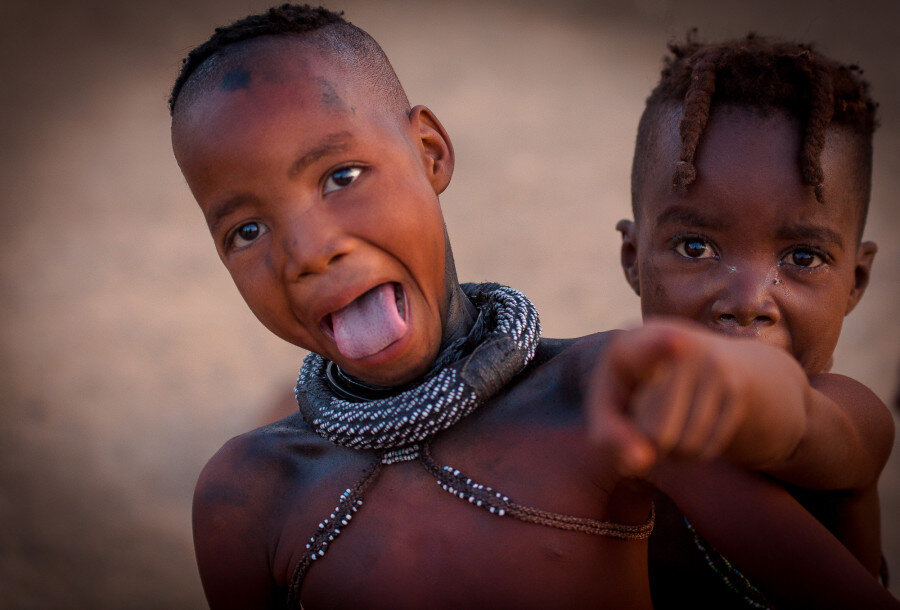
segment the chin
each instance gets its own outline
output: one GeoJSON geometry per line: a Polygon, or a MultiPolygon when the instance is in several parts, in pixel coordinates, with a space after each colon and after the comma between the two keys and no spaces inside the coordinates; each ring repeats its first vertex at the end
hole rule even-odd
{"type": "Polygon", "coordinates": [[[408,335],[375,354],[348,362],[342,358],[334,360],[344,371],[368,383],[388,387],[404,385],[413,381],[428,372],[437,356],[437,346],[420,355],[412,354],[410,349],[412,341],[412,337],[408,335]]]}

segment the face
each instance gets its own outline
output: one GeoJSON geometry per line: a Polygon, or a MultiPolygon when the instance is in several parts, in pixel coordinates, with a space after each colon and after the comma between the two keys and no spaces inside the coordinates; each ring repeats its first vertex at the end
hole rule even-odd
{"type": "Polygon", "coordinates": [[[858,242],[858,200],[846,158],[857,150],[848,136],[830,130],[822,157],[825,184],[824,205],[816,200],[812,188],[803,184],[797,161],[800,144],[800,125],[782,114],[766,118],[741,108],[723,108],[711,117],[696,157],[697,179],[685,192],[672,192],[671,181],[680,144],[676,121],[661,121],[659,148],[643,185],[637,221],[621,221],[618,228],[623,234],[622,262],[629,282],[641,298],[642,316],[673,315],[688,317],[716,331],[742,337],[755,337],[791,352],[810,375],[827,370],[840,333],[843,318],[855,305],[867,285],[875,244],[858,242]]]}
{"type": "Polygon", "coordinates": [[[436,356],[447,311],[445,229],[437,198],[452,174],[452,150],[442,127],[428,110],[418,106],[408,115],[373,101],[374,95],[343,66],[298,41],[275,40],[259,42],[243,61],[234,59],[222,78],[177,110],[173,124],[173,148],[183,173],[206,218],[218,252],[249,308],[271,331],[287,341],[325,356],[354,376],[379,385],[403,384],[424,372],[436,356]]]}

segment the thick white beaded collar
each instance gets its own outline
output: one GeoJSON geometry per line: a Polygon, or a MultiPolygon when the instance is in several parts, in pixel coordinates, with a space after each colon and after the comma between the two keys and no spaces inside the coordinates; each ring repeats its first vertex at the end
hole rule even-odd
{"type": "Polygon", "coordinates": [[[540,321],[535,307],[522,293],[500,284],[462,284],[464,292],[478,310],[485,326],[484,337],[470,353],[434,371],[419,383],[392,396],[363,401],[349,400],[337,394],[326,378],[327,359],[312,352],[303,361],[295,391],[302,416],[316,432],[333,443],[356,449],[389,449],[397,451],[399,460],[415,458],[418,452],[417,444],[448,428],[472,412],[502,388],[533,359],[540,336],[540,321]]]}

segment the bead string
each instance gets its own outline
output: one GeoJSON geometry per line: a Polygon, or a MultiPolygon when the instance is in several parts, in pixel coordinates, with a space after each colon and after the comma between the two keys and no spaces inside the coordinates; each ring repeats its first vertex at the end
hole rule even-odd
{"type": "Polygon", "coordinates": [[[703,540],[685,516],[684,523],[693,536],[694,542],[698,550],[703,554],[707,564],[722,580],[729,589],[736,594],[741,596],[750,607],[761,609],[770,609],[771,607],[768,601],[759,589],[754,586],[746,577],[723,556],[703,540]]]}
{"type": "Polygon", "coordinates": [[[452,466],[439,466],[432,458],[429,445],[425,445],[418,457],[425,467],[435,478],[442,489],[474,505],[499,516],[507,515],[523,521],[565,530],[574,531],[626,540],[643,540],[649,537],[653,529],[655,521],[655,512],[652,505],[649,517],[644,523],[633,525],[604,522],[589,518],[572,516],[550,512],[518,504],[510,500],[509,497],[487,486],[474,481],[452,466]]]}
{"type": "Polygon", "coordinates": [[[312,562],[324,556],[330,544],[341,532],[341,528],[348,526],[353,516],[363,504],[362,495],[378,476],[382,468],[381,460],[374,462],[365,473],[362,479],[351,488],[347,488],[340,496],[338,504],[328,517],[318,524],[317,530],[306,545],[307,552],[303,556],[294,570],[288,594],[288,607],[295,603],[299,606],[300,600],[300,590],[306,574],[312,562]]]}

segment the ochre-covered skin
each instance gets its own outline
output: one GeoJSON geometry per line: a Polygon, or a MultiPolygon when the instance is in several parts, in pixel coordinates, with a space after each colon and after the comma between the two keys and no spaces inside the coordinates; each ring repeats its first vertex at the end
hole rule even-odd
{"type": "MultiPolygon", "coordinates": [[[[221,257],[250,308],[279,337],[327,356],[361,381],[382,385],[406,384],[428,370],[441,346],[470,328],[473,314],[456,281],[437,198],[450,181],[454,159],[448,136],[430,111],[420,106],[401,112],[377,102],[367,82],[317,47],[290,37],[256,42],[227,76],[174,109],[173,142],[177,159],[206,218],[221,257]],[[373,287],[388,282],[402,287],[408,334],[375,355],[351,359],[338,350],[323,320],[373,287]]],[[[386,466],[351,522],[310,570],[300,596],[305,607],[341,608],[650,608],[646,541],[626,541],[561,530],[495,516],[445,492],[417,462],[408,462],[386,466]]],[[[319,522],[330,514],[342,492],[357,483],[376,455],[336,447],[311,432],[298,414],[229,441],[210,461],[198,480],[194,502],[195,547],[205,592],[212,608],[282,607],[293,572],[319,522]]],[[[646,483],[620,479],[618,456],[587,435],[585,409],[589,380],[610,335],[599,334],[577,340],[543,341],[534,362],[477,412],[433,440],[432,455],[522,504],[560,513],[626,524],[642,524],[649,514],[651,489],[646,483]]],[[[848,554],[784,492],[747,473],[720,466],[710,473],[660,465],[655,483],[689,505],[685,510],[714,544],[730,550],[775,598],[825,608],[832,601],[890,607],[889,598],[848,554]],[[740,502],[744,510],[774,517],[745,532],[738,521],[718,520],[725,502],[740,502]],[[753,561],[772,552],[786,527],[795,532],[797,547],[783,551],[776,563],[753,561]],[[813,578],[799,569],[807,552],[827,560],[813,578]],[[690,476],[714,482],[712,490],[697,489],[690,476]]]]}
{"type": "MultiPolygon", "coordinates": [[[[828,372],[844,318],[865,292],[876,247],[859,239],[863,187],[853,155],[862,154],[858,137],[839,126],[827,130],[821,162],[825,177],[822,203],[803,180],[797,165],[803,130],[799,122],[778,111],[765,116],[757,110],[733,106],[715,108],[697,153],[697,180],[685,190],[673,190],[669,179],[678,154],[677,118],[682,109],[673,103],[656,123],[657,141],[642,177],[635,221],[621,221],[617,227],[623,233],[622,262],[626,278],[639,296],[647,326],[628,335],[612,348],[610,379],[633,378],[623,412],[656,444],[656,451],[683,456],[722,455],[737,463],[773,475],[849,548],[873,575],[881,568],[880,523],[877,481],[893,443],[893,423],[887,408],[872,392],[854,380],[828,372]]],[[[686,573],[682,559],[692,553],[693,542],[682,536],[683,524],[662,514],[651,544],[653,560],[663,565],[650,567],[666,583],[654,588],[654,599],[663,606],[676,605],[680,594],[665,573],[678,566],[681,581],[702,588],[709,571],[699,563],[694,573],[686,573]]],[[[649,455],[645,442],[626,431],[615,441],[649,455]]]]}
{"type": "MultiPolygon", "coordinates": [[[[417,461],[387,466],[365,496],[365,502],[322,559],[313,563],[301,591],[304,607],[452,608],[493,605],[506,608],[597,607],[650,608],[645,541],[625,541],[560,530],[493,515],[445,492],[417,461]]],[[[318,523],[332,511],[340,494],[357,482],[375,455],[336,447],[313,435],[297,415],[232,441],[210,462],[199,483],[195,503],[198,555],[206,588],[214,607],[240,607],[233,595],[244,595],[246,603],[283,592],[318,523]],[[222,565],[227,556],[243,565],[222,565]],[[238,588],[232,580],[238,576],[246,581],[238,588]],[[255,549],[234,548],[238,541],[255,549]],[[246,562],[247,555],[260,557],[260,561],[246,562]]],[[[571,515],[636,524],[648,518],[649,496],[617,485],[612,466],[587,443],[581,413],[582,393],[576,371],[586,373],[603,338],[593,337],[581,342],[551,342],[541,348],[538,360],[514,387],[435,440],[431,448],[437,463],[450,464],[522,504],[571,515]]]]}
{"type": "MultiPolygon", "coordinates": [[[[465,333],[472,322],[470,309],[446,264],[450,260],[437,196],[449,181],[453,165],[452,147],[438,120],[423,106],[401,114],[374,102],[364,83],[349,76],[345,66],[294,39],[256,42],[241,68],[240,88],[230,79],[197,96],[174,113],[173,141],[177,159],[206,218],[221,257],[250,308],[277,336],[326,356],[363,381],[383,385],[404,384],[428,369],[443,342],[465,333]],[[402,285],[407,304],[409,333],[399,341],[371,358],[349,359],[340,353],[320,320],[384,281],[402,285]],[[338,171],[360,167],[349,181],[338,171]],[[274,79],[271,66],[283,66],[274,79]]],[[[406,462],[385,468],[353,522],[309,573],[303,587],[303,602],[311,607],[449,607],[494,602],[502,607],[549,607],[564,599],[573,606],[649,607],[645,542],[628,542],[541,527],[491,515],[447,494],[419,464],[406,462]]],[[[212,459],[199,480],[195,501],[195,540],[204,586],[212,607],[257,607],[262,598],[278,604],[317,524],[332,511],[342,491],[356,483],[375,455],[334,447],[309,431],[298,415],[232,440],[212,459]]],[[[585,375],[602,341],[596,337],[577,350],[568,343],[549,343],[541,347],[539,359],[509,390],[433,443],[435,460],[456,465],[522,503],[562,513],[637,524],[648,518],[649,494],[620,493],[610,502],[616,484],[613,470],[597,460],[583,432],[578,370],[585,375]]]]}

